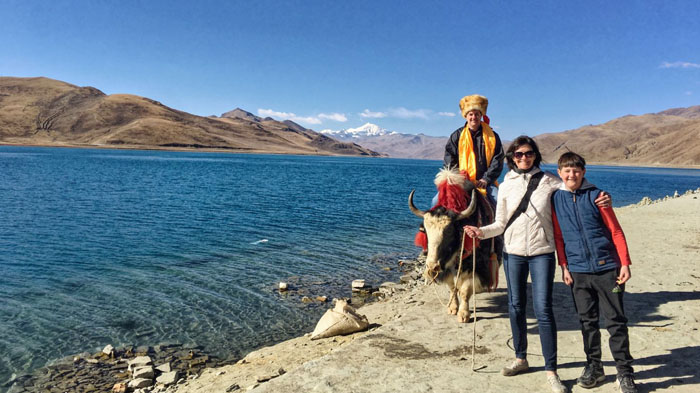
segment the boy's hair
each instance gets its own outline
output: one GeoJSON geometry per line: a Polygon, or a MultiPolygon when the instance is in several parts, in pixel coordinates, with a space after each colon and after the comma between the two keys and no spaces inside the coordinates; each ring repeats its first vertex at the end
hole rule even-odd
{"type": "Polygon", "coordinates": [[[513,160],[514,153],[517,149],[524,145],[529,145],[535,153],[535,159],[533,163],[533,168],[535,167],[539,168],[540,164],[542,160],[542,157],[536,142],[530,137],[525,135],[521,135],[514,140],[510,145],[507,150],[505,156],[508,167],[512,170],[518,167],[513,160]]]}
{"type": "Polygon", "coordinates": [[[583,157],[576,153],[570,151],[561,155],[558,161],[558,168],[561,169],[567,167],[576,167],[581,169],[585,169],[585,164],[586,166],[585,160],[583,157]]]}

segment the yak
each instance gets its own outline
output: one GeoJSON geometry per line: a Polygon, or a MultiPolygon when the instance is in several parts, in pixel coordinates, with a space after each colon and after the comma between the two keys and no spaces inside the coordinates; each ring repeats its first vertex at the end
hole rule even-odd
{"type": "MultiPolygon", "coordinates": [[[[427,240],[427,251],[424,274],[426,281],[430,283],[434,282],[447,284],[450,290],[450,299],[447,307],[450,314],[457,315],[459,322],[464,323],[470,319],[469,301],[472,291],[472,277],[474,273],[472,257],[472,239],[468,237],[464,240],[463,260],[460,268],[459,259],[465,225],[483,226],[494,221],[494,206],[475,187],[465,176],[456,169],[443,168],[436,176],[435,183],[438,188],[438,203],[427,212],[416,208],[413,201],[415,190],[411,191],[408,200],[410,210],[417,216],[422,218],[427,240]]],[[[475,293],[495,289],[498,279],[498,270],[502,261],[503,238],[501,237],[481,241],[477,239],[475,293]]]]}

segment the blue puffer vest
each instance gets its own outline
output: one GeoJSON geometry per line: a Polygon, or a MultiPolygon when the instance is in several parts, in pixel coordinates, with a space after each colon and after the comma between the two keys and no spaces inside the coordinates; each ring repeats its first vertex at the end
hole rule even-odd
{"type": "Polygon", "coordinates": [[[598,196],[601,190],[589,183],[584,179],[581,187],[573,193],[563,187],[552,194],[552,201],[565,244],[565,250],[569,271],[579,273],[594,273],[618,268],[619,260],[610,232],[603,222],[600,211],[594,201],[598,196]]]}

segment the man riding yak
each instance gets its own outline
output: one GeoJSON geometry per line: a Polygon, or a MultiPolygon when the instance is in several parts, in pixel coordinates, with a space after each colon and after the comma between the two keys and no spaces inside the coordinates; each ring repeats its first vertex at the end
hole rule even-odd
{"type": "MultiPolygon", "coordinates": [[[[490,126],[486,112],[489,100],[479,95],[469,95],[460,100],[461,113],[466,120],[465,125],[452,133],[445,148],[444,167],[436,177],[435,183],[439,193],[433,201],[433,208],[429,211],[422,211],[413,205],[413,191],[409,197],[409,206],[414,214],[424,219],[420,232],[416,236],[416,245],[422,247],[427,257],[425,275],[427,280],[447,283],[451,289],[449,313],[458,314],[460,322],[466,322],[469,317],[468,309],[464,309],[464,303],[468,303],[468,295],[464,293],[469,285],[465,279],[473,274],[471,264],[460,264],[458,254],[464,259],[472,254],[471,242],[466,242],[462,252],[463,226],[471,222],[479,222],[483,225],[493,222],[495,209],[495,198],[491,193],[503,168],[504,151],[499,137],[490,126]]],[[[479,279],[477,286],[478,291],[494,289],[497,285],[502,246],[502,238],[484,242],[477,247],[477,258],[476,275],[479,279]]]]}

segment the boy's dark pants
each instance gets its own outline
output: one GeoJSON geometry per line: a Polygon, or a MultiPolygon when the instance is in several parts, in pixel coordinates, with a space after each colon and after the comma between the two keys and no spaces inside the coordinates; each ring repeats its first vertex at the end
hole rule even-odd
{"type": "Polygon", "coordinates": [[[601,336],[599,328],[599,308],[606,320],[606,327],[610,335],[609,344],[616,366],[618,375],[630,374],[634,371],[631,365],[633,360],[629,350],[629,340],[627,324],[627,319],[624,314],[623,299],[623,290],[618,293],[612,292],[616,285],[617,272],[615,268],[607,271],[596,273],[571,273],[574,281],[572,291],[575,307],[579,316],[583,338],[584,348],[587,358],[587,364],[596,363],[601,366],[601,336]]]}

